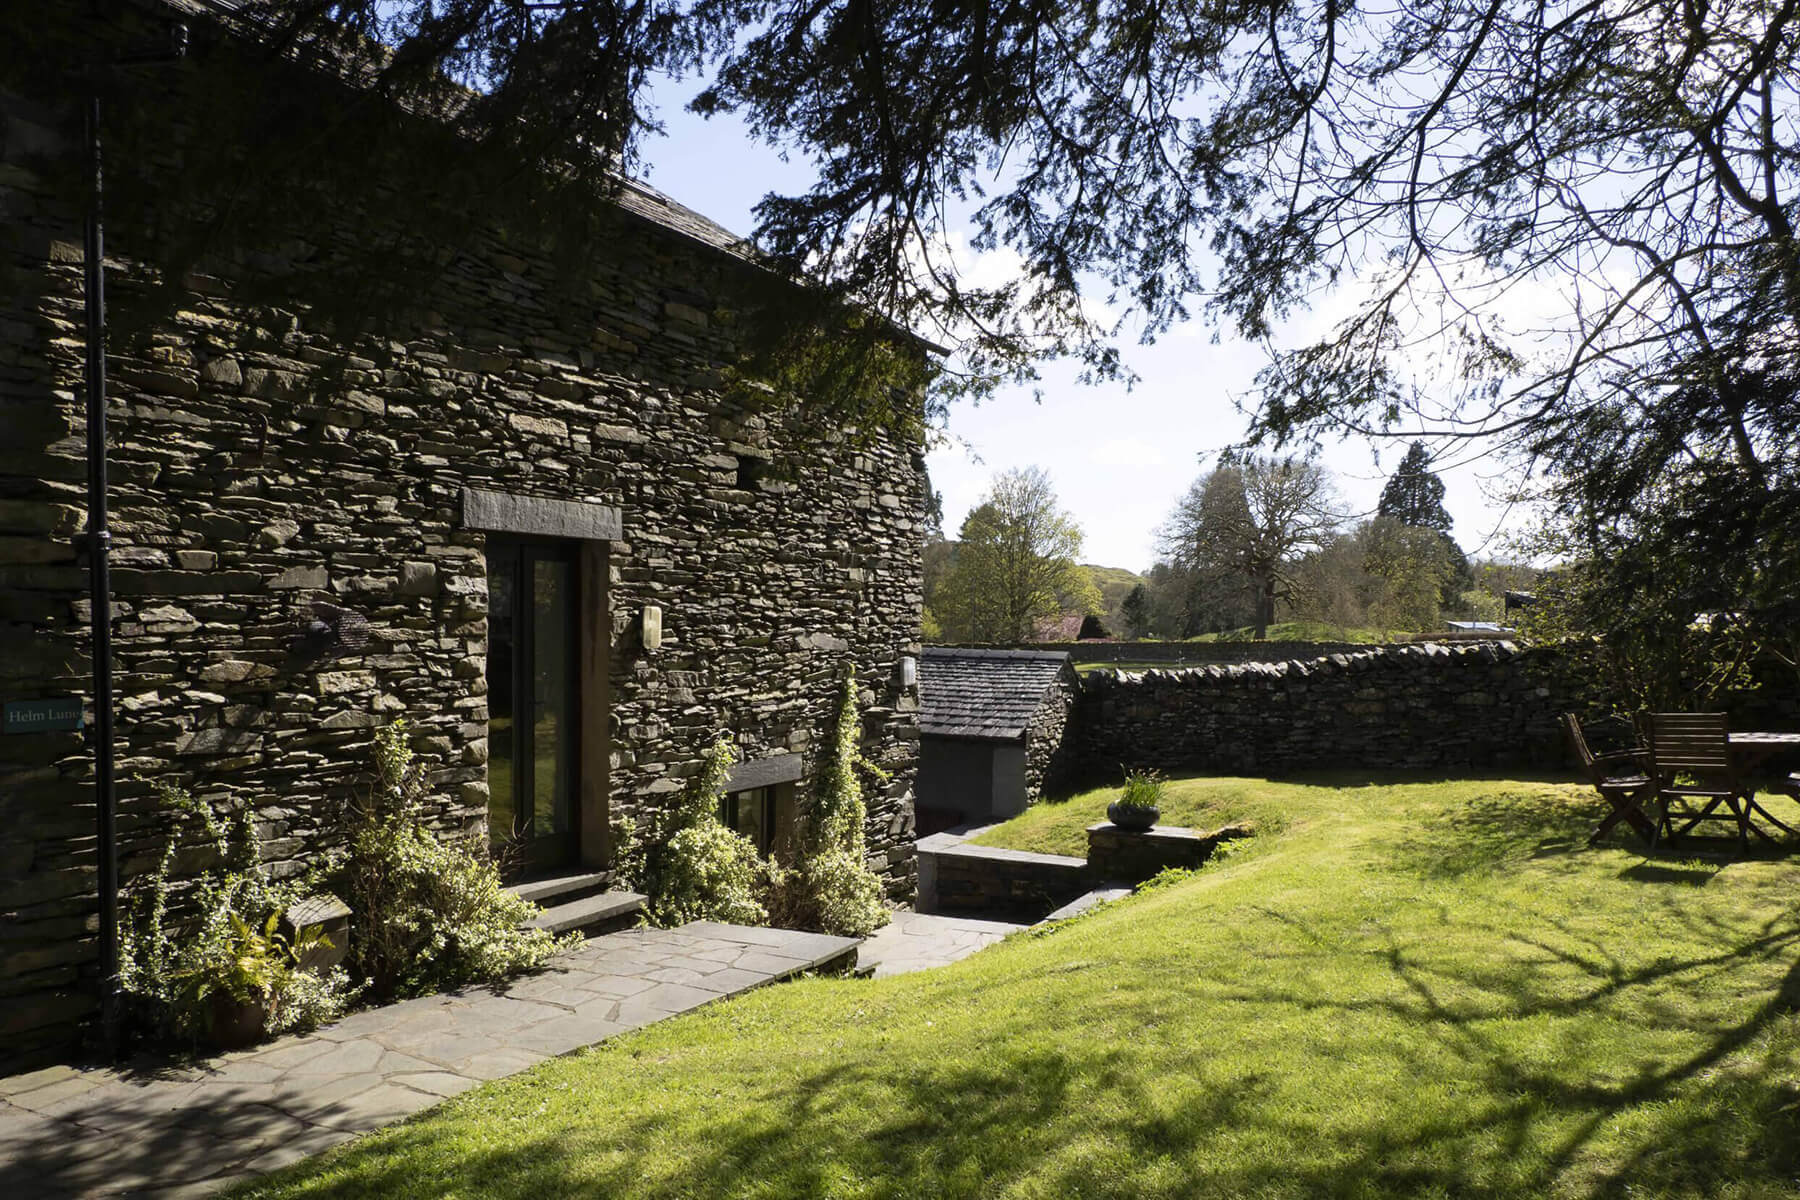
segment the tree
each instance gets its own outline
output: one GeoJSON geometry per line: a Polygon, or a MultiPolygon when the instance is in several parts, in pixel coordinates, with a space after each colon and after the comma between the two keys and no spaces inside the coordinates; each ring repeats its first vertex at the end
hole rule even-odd
{"type": "MultiPolygon", "coordinates": [[[[843,385],[816,393],[882,416],[905,363],[886,342],[894,325],[955,342],[958,368],[935,376],[935,401],[1029,377],[1042,355],[1078,353],[1094,377],[1119,376],[1124,366],[1082,289],[1100,286],[1151,337],[1204,304],[1210,315],[1259,340],[1324,288],[1348,289],[1352,313],[1326,337],[1277,357],[1252,405],[1250,438],[1275,446],[1328,434],[1495,436],[1545,483],[1542,496],[1603,565],[1609,539],[1663,540],[1673,553],[1758,574],[1789,595],[1800,565],[1753,549],[1781,539],[1800,400],[1800,124],[1791,119],[1800,72],[1800,6],[1789,0],[1547,5],[1528,0],[1298,0],[1148,8],[1132,1],[892,0],[614,2],[247,0],[232,17],[268,41],[270,57],[350,58],[363,92],[392,103],[321,103],[271,77],[268,105],[196,106],[189,154],[219,153],[180,172],[189,203],[150,193],[144,224],[191,258],[257,225],[279,230],[317,204],[322,143],[402,156],[384,127],[436,112],[445,135],[403,164],[430,185],[407,195],[417,245],[366,267],[404,293],[411,266],[446,271],[483,201],[517,202],[551,235],[587,226],[564,218],[627,172],[654,117],[639,101],[654,73],[712,69],[700,112],[739,111],[756,133],[819,164],[817,184],[802,195],[767,197],[758,210],[764,262],[804,285],[805,305],[838,321],[790,323],[764,365],[783,384],[807,375],[843,385]],[[1005,247],[1022,262],[1014,278],[988,287],[957,277],[947,235],[966,219],[975,247],[1005,247]],[[1696,501],[1645,504],[1647,496],[1705,486],[1734,498],[1693,522],[1696,501]],[[1529,320],[1508,321],[1505,305],[1521,286],[1535,293],[1529,320]]],[[[29,96],[32,73],[65,69],[65,55],[32,52],[38,23],[19,20],[4,85],[29,96]]],[[[169,123],[146,118],[120,161],[158,158],[169,123]]],[[[332,187],[379,176],[350,155],[332,187]]]]}
{"type": "Polygon", "coordinates": [[[1058,506],[1048,475],[1036,467],[998,474],[983,502],[971,511],[961,527],[955,558],[938,593],[934,609],[947,635],[957,640],[1015,642],[1028,641],[1039,618],[1062,612],[1058,596],[1093,594],[1093,584],[1075,561],[1081,547],[1081,530],[1058,506]]]}
{"type": "Polygon", "coordinates": [[[1177,564],[1203,571],[1209,569],[1235,576],[1249,585],[1253,597],[1255,638],[1262,639],[1274,618],[1277,601],[1294,594],[1295,568],[1303,554],[1326,544],[1340,523],[1327,474],[1316,463],[1295,457],[1251,457],[1228,461],[1197,479],[1161,531],[1164,547],[1177,564]]]}
{"type": "Polygon", "coordinates": [[[1145,638],[1150,634],[1152,617],[1150,595],[1144,583],[1138,583],[1126,595],[1121,605],[1121,610],[1128,636],[1137,641],[1145,638]]]}
{"type": "Polygon", "coordinates": [[[938,611],[942,604],[944,583],[954,565],[957,547],[955,543],[946,540],[939,534],[928,533],[923,551],[922,570],[922,636],[928,641],[942,640],[946,635],[938,611]]]}
{"type": "Polygon", "coordinates": [[[1366,573],[1381,584],[1370,605],[1369,617],[1382,628],[1422,631],[1438,626],[1441,597],[1456,575],[1447,535],[1426,527],[1410,525],[1391,518],[1377,517],[1359,530],[1366,573]]]}
{"type": "Polygon", "coordinates": [[[1445,485],[1430,468],[1431,457],[1423,441],[1413,441],[1399,466],[1386,483],[1377,505],[1377,515],[1411,527],[1429,529],[1448,534],[1453,522],[1443,504],[1445,485]]]}
{"type": "MultiPolygon", "coordinates": [[[[1407,527],[1434,531],[1441,543],[1441,556],[1447,559],[1451,569],[1442,579],[1429,623],[1436,623],[1435,606],[1456,607],[1462,594],[1473,586],[1473,576],[1466,555],[1449,532],[1453,522],[1442,502],[1445,488],[1440,478],[1430,470],[1431,457],[1423,442],[1415,440],[1397,469],[1385,485],[1377,507],[1377,516],[1407,527]]],[[[1423,616],[1423,607],[1408,606],[1415,616],[1423,616]]],[[[1408,561],[1419,561],[1413,555],[1408,561]]],[[[1432,554],[1434,562],[1440,555],[1432,554]]]]}

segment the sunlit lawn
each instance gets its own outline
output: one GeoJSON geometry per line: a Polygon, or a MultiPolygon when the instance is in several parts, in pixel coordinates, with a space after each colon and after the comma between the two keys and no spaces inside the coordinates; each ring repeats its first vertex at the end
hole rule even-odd
{"type": "MultiPolygon", "coordinates": [[[[1172,786],[1165,821],[1205,826],[1246,818],[1263,832],[1189,881],[1131,898],[1048,933],[1021,935],[950,968],[881,981],[817,980],[762,990],[492,1085],[263,1184],[269,1195],[651,1196],[1757,1196],[1800,1194],[1799,868],[1785,860],[1649,861],[1626,842],[1586,849],[1598,802],[1571,785],[1523,781],[1412,782],[1380,786],[1197,779],[1172,786]]],[[[1060,850],[1106,803],[1097,792],[1030,812],[1001,835],[1019,846],[1060,850]]]]}

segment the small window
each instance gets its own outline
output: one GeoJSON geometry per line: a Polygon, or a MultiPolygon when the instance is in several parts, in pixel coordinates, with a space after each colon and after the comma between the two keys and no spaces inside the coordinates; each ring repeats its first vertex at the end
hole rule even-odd
{"type": "Polygon", "coordinates": [[[760,854],[785,858],[790,852],[789,827],[792,821],[792,784],[779,784],[729,793],[721,798],[719,817],[723,824],[750,840],[760,854]]]}
{"type": "Polygon", "coordinates": [[[766,460],[750,455],[739,455],[738,459],[736,487],[745,490],[755,490],[766,475],[767,465],[766,460]]]}

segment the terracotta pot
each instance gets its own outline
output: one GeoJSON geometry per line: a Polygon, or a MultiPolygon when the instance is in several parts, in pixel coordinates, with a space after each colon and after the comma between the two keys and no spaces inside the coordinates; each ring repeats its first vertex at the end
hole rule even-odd
{"type": "Polygon", "coordinates": [[[209,1037],[217,1048],[225,1050],[247,1047],[263,1040],[268,1013],[267,1003],[260,999],[248,1002],[240,1001],[223,991],[212,993],[209,1002],[209,1037]]]}
{"type": "Polygon", "coordinates": [[[1133,831],[1146,831],[1152,828],[1160,816],[1160,809],[1154,806],[1146,807],[1126,806],[1118,802],[1114,802],[1108,805],[1107,813],[1109,821],[1118,828],[1133,831]]]}

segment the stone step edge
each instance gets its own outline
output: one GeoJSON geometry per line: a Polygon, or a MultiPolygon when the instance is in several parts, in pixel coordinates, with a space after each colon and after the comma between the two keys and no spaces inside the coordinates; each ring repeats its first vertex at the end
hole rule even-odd
{"type": "Polygon", "coordinates": [[[508,886],[505,890],[517,897],[548,908],[555,901],[569,901],[605,891],[610,876],[604,872],[577,872],[524,881],[508,886]]]}
{"type": "Polygon", "coordinates": [[[1086,893],[1043,917],[1037,924],[1043,924],[1070,919],[1086,912],[1103,903],[1119,899],[1132,894],[1134,889],[1127,885],[1120,884],[1100,887],[1086,893]]]}
{"type": "Polygon", "coordinates": [[[539,929],[558,934],[586,928],[606,922],[633,917],[644,908],[648,898],[636,893],[619,891],[590,896],[545,909],[536,917],[524,924],[526,928],[539,929]]]}

